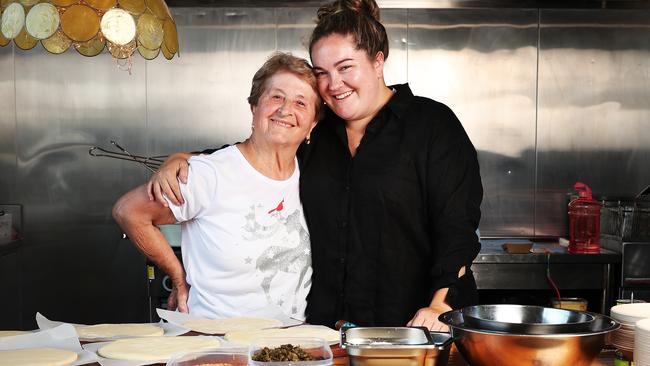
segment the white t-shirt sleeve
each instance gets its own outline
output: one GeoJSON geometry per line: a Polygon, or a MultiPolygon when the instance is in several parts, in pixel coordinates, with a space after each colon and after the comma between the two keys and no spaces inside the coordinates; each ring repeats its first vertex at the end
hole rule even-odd
{"type": "Polygon", "coordinates": [[[179,182],[181,193],[184,199],[184,203],[179,206],[173,204],[165,197],[173,214],[178,222],[182,222],[201,217],[207,213],[214,202],[217,185],[217,176],[215,168],[211,161],[205,157],[200,156],[198,157],[192,157],[189,162],[188,180],[186,184],[179,182]]]}

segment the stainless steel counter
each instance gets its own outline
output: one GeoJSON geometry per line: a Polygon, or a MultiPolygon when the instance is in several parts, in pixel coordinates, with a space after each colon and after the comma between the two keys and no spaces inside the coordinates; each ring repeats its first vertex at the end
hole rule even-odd
{"type": "Polygon", "coordinates": [[[547,249],[551,252],[549,257],[544,253],[510,254],[502,249],[501,245],[506,242],[517,242],[517,240],[482,240],[482,249],[472,265],[477,284],[478,290],[541,290],[552,289],[546,277],[547,259],[552,277],[560,290],[600,290],[600,301],[599,312],[607,314],[611,306],[613,293],[612,289],[616,287],[614,267],[621,262],[621,254],[602,248],[600,254],[570,254],[562,247],[556,244],[540,243],[535,243],[533,247],[536,251],[547,249]]]}

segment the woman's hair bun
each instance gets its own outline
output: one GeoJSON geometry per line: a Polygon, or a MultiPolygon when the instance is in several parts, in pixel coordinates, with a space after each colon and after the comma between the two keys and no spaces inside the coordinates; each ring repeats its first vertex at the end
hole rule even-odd
{"type": "Polygon", "coordinates": [[[377,21],[380,21],[380,10],[375,0],[337,0],[329,4],[325,5],[318,9],[317,14],[317,21],[319,22],[324,18],[336,14],[349,11],[373,18],[377,21]]]}

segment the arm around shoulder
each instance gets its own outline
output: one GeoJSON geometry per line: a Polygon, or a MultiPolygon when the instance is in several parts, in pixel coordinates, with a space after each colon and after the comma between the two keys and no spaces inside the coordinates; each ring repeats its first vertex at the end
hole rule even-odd
{"type": "Polygon", "coordinates": [[[146,190],[149,200],[158,202],[167,208],[168,204],[164,197],[166,196],[173,204],[178,206],[184,203],[184,200],[180,190],[179,180],[183,183],[187,183],[189,166],[188,159],[197,154],[184,152],[178,152],[169,156],[156,173],[154,173],[146,185],[146,190]]]}

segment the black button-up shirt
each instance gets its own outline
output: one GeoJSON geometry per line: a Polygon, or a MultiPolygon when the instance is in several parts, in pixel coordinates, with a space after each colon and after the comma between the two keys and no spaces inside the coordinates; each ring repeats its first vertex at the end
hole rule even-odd
{"type": "Polygon", "coordinates": [[[459,280],[457,275],[461,267],[470,265],[480,248],[475,232],[479,224],[482,189],[476,152],[458,119],[448,107],[432,100],[414,96],[407,85],[394,86],[395,94],[369,124],[354,157],[349,152],[344,121],[329,111],[326,118],[312,131],[312,144],[301,147],[301,197],[310,233],[312,250],[313,280],[307,308],[307,322],[332,326],[337,320],[344,319],[360,325],[377,326],[404,326],[420,308],[428,306],[435,290],[450,286],[448,301],[457,306],[466,305],[476,297],[472,273],[459,280]]]}

